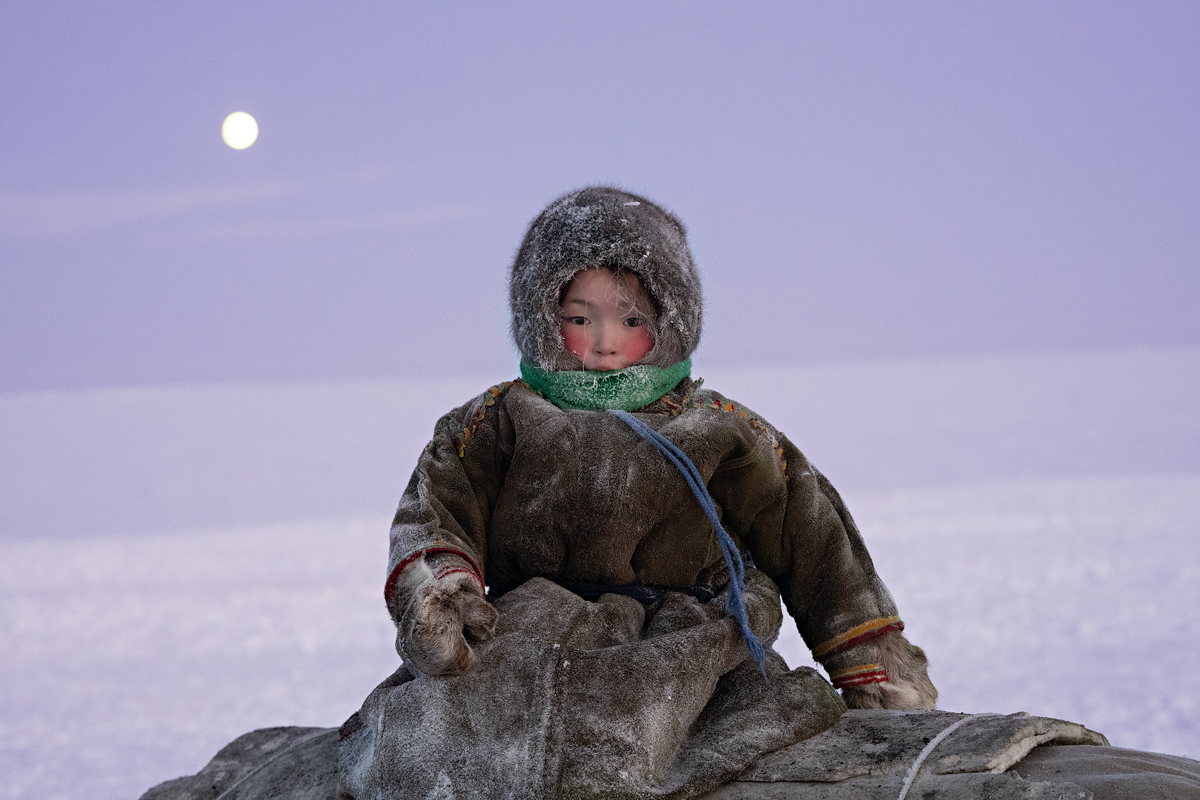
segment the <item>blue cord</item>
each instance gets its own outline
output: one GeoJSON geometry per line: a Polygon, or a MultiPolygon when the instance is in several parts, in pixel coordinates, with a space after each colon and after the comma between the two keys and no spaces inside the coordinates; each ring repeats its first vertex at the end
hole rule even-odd
{"type": "Polygon", "coordinates": [[[739,623],[746,646],[765,675],[763,646],[751,630],[743,599],[744,587],[744,566],[740,553],[731,537],[721,525],[714,502],[698,470],[689,458],[674,444],[661,434],[628,412],[609,408],[610,413],[620,418],[644,439],[657,447],[682,474],[714,527],[726,564],[731,576],[727,608],[739,623]]]}

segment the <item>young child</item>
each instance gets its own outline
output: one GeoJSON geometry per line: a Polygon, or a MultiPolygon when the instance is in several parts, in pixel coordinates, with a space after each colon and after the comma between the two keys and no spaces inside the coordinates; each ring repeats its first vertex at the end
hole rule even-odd
{"type": "Polygon", "coordinates": [[[895,605],[876,573],[856,526],[833,487],[780,432],[753,412],[692,380],[690,358],[701,337],[701,289],[681,222],[660,207],[630,193],[598,186],[567,194],[551,204],[533,221],[513,264],[510,286],[513,337],[522,356],[522,379],[493,388],[440,420],[394,516],[385,600],[398,629],[396,645],[404,664],[343,728],[342,791],[348,797],[423,797],[433,790],[501,796],[567,796],[601,786],[613,796],[695,796],[737,773],[754,757],[823,730],[845,707],[813,670],[790,670],[769,648],[780,627],[779,596],[811,649],[850,708],[932,709],[938,695],[927,677],[925,655],[905,639],[895,605]]]}

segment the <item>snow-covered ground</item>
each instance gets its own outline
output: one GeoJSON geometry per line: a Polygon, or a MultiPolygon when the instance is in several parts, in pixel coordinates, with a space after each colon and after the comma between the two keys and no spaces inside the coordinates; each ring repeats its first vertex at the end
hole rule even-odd
{"type": "MultiPolygon", "coordinates": [[[[11,798],[131,798],[160,780],[195,771],[226,741],[257,726],[339,724],[397,663],[381,598],[388,517],[436,414],[486,386],[483,380],[173,388],[0,396],[0,796],[11,798]]],[[[1200,349],[814,366],[733,371],[697,370],[711,385],[752,406],[783,428],[842,489],[916,642],[927,648],[945,709],[1036,712],[1080,721],[1107,734],[1115,744],[1200,757],[1200,619],[1200,349]]],[[[810,663],[792,633],[779,644],[792,664],[810,663]]]]}

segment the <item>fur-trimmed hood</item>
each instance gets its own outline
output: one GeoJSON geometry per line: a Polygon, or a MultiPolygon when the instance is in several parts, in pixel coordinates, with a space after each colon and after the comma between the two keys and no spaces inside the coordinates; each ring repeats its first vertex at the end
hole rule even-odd
{"type": "Polygon", "coordinates": [[[564,195],[548,205],[531,224],[514,261],[509,286],[513,338],[523,358],[546,370],[579,369],[579,360],[565,349],[560,332],[560,300],[562,289],[578,270],[595,267],[622,268],[636,274],[653,300],[657,316],[654,347],[642,363],[665,368],[690,356],[699,344],[702,319],[702,298],[700,282],[686,239],[685,227],[674,215],[645,198],[611,187],[589,187],[564,195]]]}

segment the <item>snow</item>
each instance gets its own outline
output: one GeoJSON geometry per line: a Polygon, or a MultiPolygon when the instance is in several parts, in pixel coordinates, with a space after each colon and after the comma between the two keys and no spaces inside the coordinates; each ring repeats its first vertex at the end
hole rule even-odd
{"type": "MultiPolygon", "coordinates": [[[[1055,479],[849,496],[879,571],[899,603],[909,636],[927,651],[942,708],[974,712],[1027,712],[1077,721],[1106,734],[1114,745],[1200,757],[1200,676],[1188,667],[1200,654],[1200,623],[1193,612],[1200,607],[1200,562],[1195,558],[1200,521],[1200,474],[1130,478],[1055,479]]],[[[805,663],[797,634],[785,641],[796,655],[788,663],[805,663]]]]}
{"type": "MultiPolygon", "coordinates": [[[[269,725],[338,725],[398,663],[381,598],[388,518],[436,415],[506,376],[476,380],[160,388],[0,397],[0,755],[0,798],[129,798],[162,780],[198,770],[230,738],[269,725]]],[[[1114,744],[1200,757],[1200,680],[1192,667],[1200,657],[1198,536],[1200,524],[1200,349],[745,369],[736,371],[697,370],[711,386],[745,402],[784,429],[841,487],[915,640],[928,651],[944,709],[1028,712],[1077,720],[1107,734],[1114,744]]],[[[792,664],[810,663],[791,632],[778,645],[792,664]]]]}
{"type": "Polygon", "coordinates": [[[223,744],[251,728],[282,724],[337,725],[352,712],[376,683],[396,667],[390,622],[380,600],[386,552],[387,515],[376,519],[283,525],[175,536],[8,543],[2,549],[4,654],[0,656],[0,680],[6,692],[0,732],[0,793],[7,797],[134,798],[155,782],[198,769],[223,744]]]}

